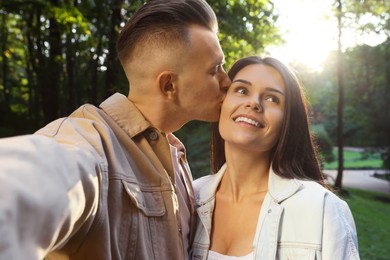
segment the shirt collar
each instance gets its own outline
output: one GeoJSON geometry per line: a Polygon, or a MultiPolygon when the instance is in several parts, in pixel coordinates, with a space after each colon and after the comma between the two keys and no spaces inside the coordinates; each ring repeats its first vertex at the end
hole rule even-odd
{"type": "Polygon", "coordinates": [[[125,96],[119,93],[115,93],[110,97],[100,104],[100,107],[121,127],[131,138],[151,127],[151,125],[145,118],[135,105],[125,96]]]}
{"type": "Polygon", "coordinates": [[[186,154],[185,148],[183,144],[176,136],[171,133],[168,133],[166,136],[169,143],[169,144],[177,149],[178,155],[179,158],[184,155],[186,154]]]}

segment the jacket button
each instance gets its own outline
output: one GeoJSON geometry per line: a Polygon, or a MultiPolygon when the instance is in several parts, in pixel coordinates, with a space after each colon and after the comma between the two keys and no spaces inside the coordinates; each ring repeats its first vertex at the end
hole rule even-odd
{"type": "Polygon", "coordinates": [[[154,132],[150,132],[149,137],[151,141],[156,141],[158,138],[158,134],[157,133],[153,131],[154,132]]]}
{"type": "Polygon", "coordinates": [[[272,211],[272,209],[270,209],[269,208],[268,213],[271,213],[272,211]]]}

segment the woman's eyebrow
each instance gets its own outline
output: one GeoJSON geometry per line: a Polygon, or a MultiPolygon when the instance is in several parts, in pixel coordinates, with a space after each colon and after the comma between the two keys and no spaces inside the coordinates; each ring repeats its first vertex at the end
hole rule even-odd
{"type": "Polygon", "coordinates": [[[253,84],[249,81],[242,79],[237,79],[235,80],[231,83],[239,82],[249,85],[253,86],[251,85],[253,84]]]}
{"type": "Polygon", "coordinates": [[[282,91],[278,89],[270,87],[267,87],[266,90],[279,93],[280,94],[283,96],[285,96],[285,93],[282,91]]]}
{"type": "MultiPolygon", "coordinates": [[[[285,93],[282,91],[276,88],[268,87],[266,89],[267,91],[276,92],[282,95],[283,96],[285,96],[285,93]]],[[[231,83],[239,82],[252,86],[252,83],[249,81],[242,79],[237,79],[235,80],[231,83]]]]}

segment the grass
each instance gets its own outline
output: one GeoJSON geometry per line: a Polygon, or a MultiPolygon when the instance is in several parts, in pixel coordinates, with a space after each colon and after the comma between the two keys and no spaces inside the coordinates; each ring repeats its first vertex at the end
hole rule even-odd
{"type": "Polygon", "coordinates": [[[358,235],[359,250],[361,259],[380,260],[390,259],[390,218],[389,220],[390,212],[390,196],[385,194],[347,188],[350,196],[342,198],[348,203],[354,217],[358,235]]]}
{"type": "MultiPolygon", "coordinates": [[[[381,169],[383,166],[383,161],[379,152],[358,151],[352,150],[344,150],[343,154],[344,156],[344,169],[381,169]]],[[[324,169],[332,170],[337,169],[338,165],[337,159],[338,153],[336,147],[333,151],[335,161],[328,163],[324,163],[324,169]]]]}

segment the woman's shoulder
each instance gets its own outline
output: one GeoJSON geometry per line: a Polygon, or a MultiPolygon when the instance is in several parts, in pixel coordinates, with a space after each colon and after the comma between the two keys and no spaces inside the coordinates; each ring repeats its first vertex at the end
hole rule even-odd
{"type": "Polygon", "coordinates": [[[312,201],[313,203],[317,203],[320,201],[330,203],[341,203],[341,204],[345,203],[342,199],[331,190],[318,183],[314,181],[306,180],[297,180],[302,184],[300,190],[294,196],[298,198],[307,200],[308,202],[312,201]]]}
{"type": "Polygon", "coordinates": [[[283,202],[282,203],[286,209],[298,209],[307,213],[313,214],[320,213],[325,218],[332,218],[335,216],[339,216],[340,220],[345,221],[350,223],[354,223],[350,209],[347,203],[340,197],[332,191],[318,183],[314,181],[300,180],[296,180],[301,184],[299,190],[294,194],[283,202]]]}

